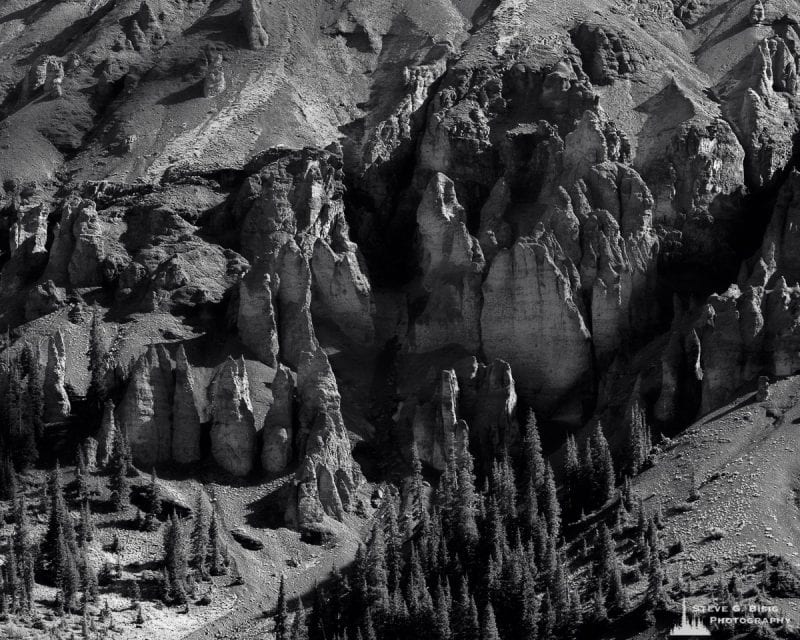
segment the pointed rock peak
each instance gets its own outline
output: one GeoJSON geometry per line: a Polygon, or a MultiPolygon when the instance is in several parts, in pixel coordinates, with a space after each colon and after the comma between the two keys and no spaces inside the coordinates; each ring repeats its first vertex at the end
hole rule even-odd
{"type": "Polygon", "coordinates": [[[603,132],[603,119],[601,115],[587,109],[573,131],[565,136],[565,160],[567,165],[574,168],[602,163],[609,159],[606,139],[603,132]]]}
{"type": "Polygon", "coordinates": [[[184,345],[181,343],[178,347],[175,360],[176,362],[176,368],[185,371],[190,370],[191,366],[188,361],[184,345]]]}
{"type": "Polygon", "coordinates": [[[752,6],[749,14],[749,18],[751,25],[759,25],[764,21],[766,13],[764,5],[761,0],[757,0],[752,6]]]}
{"type": "Polygon", "coordinates": [[[464,222],[464,209],[459,203],[453,181],[442,173],[437,172],[430,180],[423,195],[418,211],[418,220],[423,214],[441,217],[450,220],[454,219],[464,222]]]}

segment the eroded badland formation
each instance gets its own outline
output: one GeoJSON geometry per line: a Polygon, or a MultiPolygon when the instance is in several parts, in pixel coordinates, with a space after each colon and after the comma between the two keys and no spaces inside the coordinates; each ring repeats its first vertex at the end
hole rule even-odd
{"type": "MultiPolygon", "coordinates": [[[[470,449],[479,490],[497,458],[525,459],[531,409],[561,489],[563,530],[551,543],[562,555],[604,517],[600,503],[570,510],[567,435],[575,434],[580,452],[599,419],[614,457],[616,482],[647,467],[605,511],[655,516],[665,545],[682,540],[682,551],[662,558],[664,579],[714,585],[756,550],[796,563],[795,452],[800,445],[792,420],[800,368],[800,174],[796,168],[800,113],[800,1],[705,0],[3,0],[0,11],[0,328],[8,329],[3,355],[4,449],[17,451],[36,413],[38,461],[13,460],[30,503],[33,538],[48,525],[41,476],[58,459],[71,479],[77,446],[100,505],[122,439],[140,476],[129,481],[147,497],[151,470],[177,522],[213,512],[236,573],[204,582],[212,602],[182,614],[120,588],[159,572],[163,533],[126,526],[142,503],[102,520],[85,554],[98,570],[109,563],[116,572],[95,606],[90,633],[123,638],[284,637],[261,612],[274,606],[281,574],[294,603],[354,559],[357,547],[396,509],[406,553],[442,478],[460,474],[470,449]],[[764,494],[744,510],[729,491],[764,494]],[[426,483],[412,481],[412,450],[424,466],[426,483]],[[107,548],[115,534],[127,545],[124,558],[107,548]],[[754,477],[773,468],[775,487],[754,477]],[[118,622],[109,631],[105,596],[118,622]],[[41,399],[32,410],[22,399],[32,393],[41,399]],[[720,575],[702,574],[715,561],[720,575]]],[[[70,623],[28,612],[3,614],[18,633],[68,634],[70,623]]],[[[621,572],[633,606],[653,591],[652,560],[639,576],[621,572]]],[[[666,625],[659,615],[604,631],[630,637],[666,625]]],[[[493,640],[481,588],[474,587],[483,638],[493,640]]],[[[34,592],[40,611],[58,594],[45,580],[34,592]]],[[[4,552],[12,547],[14,497],[8,495],[4,552]]],[[[569,592],[583,590],[588,562],[577,561],[569,592]]],[[[572,613],[593,607],[591,592],[566,599],[572,613]]],[[[477,506],[479,524],[492,513],[485,493],[477,506]]],[[[518,633],[498,616],[499,635],[508,640],[518,633]]],[[[570,637],[559,619],[555,637],[570,637]]]]}

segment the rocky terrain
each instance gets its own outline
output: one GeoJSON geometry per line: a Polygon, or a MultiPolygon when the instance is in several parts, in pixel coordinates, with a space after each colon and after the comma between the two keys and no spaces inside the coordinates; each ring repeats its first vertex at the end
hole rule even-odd
{"type": "MultiPolygon", "coordinates": [[[[314,552],[308,541],[335,534],[342,544],[319,552],[320,564],[349,563],[380,502],[371,498],[376,485],[408,476],[413,444],[432,482],[448,465],[450,445],[469,439],[479,478],[504,451],[519,455],[525,414],[532,409],[557,471],[565,438],[601,421],[618,457],[640,413],[655,432],[685,441],[634,482],[642,493],[676,497],[689,459],[703,483],[725,522],[711,523],[717,511],[677,514],[665,531],[695,538],[712,523],[731,533],[718,545],[700,545],[685,562],[697,564],[747,555],[750,541],[795,559],[795,506],[778,529],[765,502],[751,505],[741,527],[714,491],[720,486],[765,494],[769,464],[792,474],[791,393],[779,385],[780,425],[761,425],[768,405],[718,418],[714,412],[754,389],[760,376],[782,380],[800,372],[800,181],[795,144],[799,130],[800,2],[712,0],[340,0],[6,0],[0,7],[0,322],[6,364],[31,352],[41,380],[45,429],[54,457],[71,466],[74,443],[93,437],[99,467],[109,464],[114,434],[125,433],[137,469],[160,472],[188,502],[199,484],[215,487],[229,530],[240,526],[267,543],[271,563],[314,552]],[[723,448],[702,448],[706,438],[731,438],[723,448]]],[[[212,615],[151,628],[141,637],[211,637],[228,629],[238,610],[252,617],[273,604],[276,575],[241,570],[246,584],[212,615]]],[[[326,574],[300,562],[290,574],[290,592],[298,595],[326,574]]],[[[242,549],[240,566],[264,558],[242,549]]]]}

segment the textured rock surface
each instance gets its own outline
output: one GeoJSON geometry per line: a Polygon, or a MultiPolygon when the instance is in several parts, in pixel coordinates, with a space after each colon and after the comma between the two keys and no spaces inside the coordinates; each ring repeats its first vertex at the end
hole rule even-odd
{"type": "MultiPolygon", "coordinates": [[[[356,246],[348,238],[348,227],[344,212],[341,158],[331,152],[306,149],[296,153],[272,152],[264,154],[250,164],[254,172],[239,191],[236,214],[241,218],[241,242],[246,257],[252,261],[262,258],[267,259],[276,281],[281,315],[286,311],[293,315],[312,303],[310,282],[313,277],[314,314],[332,322],[346,335],[359,344],[369,344],[373,337],[371,288],[356,246]]],[[[283,352],[289,364],[296,365],[300,349],[309,343],[307,337],[300,337],[300,347],[290,346],[283,352]]],[[[289,330],[295,323],[287,318],[286,326],[289,330]]],[[[249,292],[263,287],[253,285],[249,292]]]]}
{"type": "Polygon", "coordinates": [[[171,449],[172,459],[178,463],[190,463],[199,461],[201,457],[201,418],[196,397],[198,391],[192,367],[187,358],[184,347],[182,343],[178,348],[175,358],[175,386],[172,415],[173,427],[171,449]]]}
{"type": "Polygon", "coordinates": [[[441,173],[437,173],[428,184],[417,212],[417,222],[420,238],[422,285],[427,294],[426,307],[413,326],[413,343],[416,350],[423,351],[433,350],[451,343],[459,344],[469,350],[476,350],[480,343],[481,278],[485,263],[479,242],[467,232],[466,213],[458,202],[453,182],[441,173]]]}
{"type": "Polygon", "coordinates": [[[294,479],[294,498],[288,505],[286,516],[288,522],[300,527],[319,521],[321,512],[341,520],[345,511],[349,511],[354,505],[354,493],[363,481],[360,469],[352,457],[350,442],[341,413],[341,400],[335,379],[327,357],[321,347],[311,351],[303,351],[298,367],[297,391],[299,399],[298,432],[295,441],[301,460],[301,467],[294,479]]]}
{"type": "Polygon", "coordinates": [[[23,0],[0,6],[0,240],[9,249],[0,256],[0,320],[16,341],[34,342],[61,329],[67,342],[64,378],[80,397],[86,389],[86,304],[99,304],[108,327],[109,391],[141,464],[196,460],[212,413],[205,409],[214,369],[225,392],[216,404],[218,461],[238,474],[260,463],[271,473],[297,472],[288,515],[293,522],[315,522],[326,513],[340,518],[359,483],[345,431],[367,439],[389,423],[406,443],[413,434],[427,463],[442,468],[445,439],[470,430],[473,449],[489,457],[518,440],[513,404],[533,407],[552,440],[602,414],[611,433],[634,388],[643,409],[670,429],[723,402],[759,375],[782,375],[795,369],[795,313],[800,266],[796,245],[798,177],[791,172],[797,130],[798,2],[754,4],[708,0],[538,3],[418,2],[388,3],[252,0],[217,3],[150,0],[22,8],[23,0]],[[174,371],[161,344],[185,344],[194,367],[179,353],[174,371]],[[248,409],[242,362],[220,364],[244,353],[252,387],[248,409]],[[294,375],[298,410],[291,414],[294,375]],[[264,423],[263,441],[249,437],[264,423]]]}
{"type": "Polygon", "coordinates": [[[155,465],[167,462],[171,459],[172,449],[172,418],[174,383],[172,364],[169,354],[164,346],[150,344],[134,365],[123,397],[117,409],[116,418],[118,427],[126,433],[135,464],[145,469],[151,468],[155,465]]]}
{"type": "Polygon", "coordinates": [[[247,37],[250,48],[256,50],[266,47],[269,43],[269,37],[262,25],[262,15],[261,0],[241,0],[241,18],[247,37]]]}
{"type": "Polygon", "coordinates": [[[284,471],[293,458],[293,444],[295,439],[294,418],[294,383],[290,372],[285,366],[279,366],[272,383],[273,402],[266,416],[263,429],[263,446],[261,454],[261,466],[267,473],[276,474],[284,471]]]}
{"type": "Polygon", "coordinates": [[[115,408],[112,400],[107,400],[104,405],[100,428],[98,432],[96,462],[99,468],[104,468],[108,464],[112,456],[117,435],[117,428],[114,413],[115,408]]]}
{"type": "Polygon", "coordinates": [[[239,287],[239,304],[237,322],[239,336],[243,343],[265,364],[274,366],[279,352],[279,344],[278,331],[273,303],[274,294],[272,284],[272,278],[269,272],[269,263],[262,259],[243,278],[239,287]]]}
{"type": "Polygon", "coordinates": [[[581,387],[589,384],[592,372],[590,333],[574,298],[570,272],[554,253],[555,246],[529,240],[516,242],[512,249],[504,249],[495,257],[483,287],[484,305],[482,320],[484,346],[488,353],[509,362],[519,378],[518,388],[521,396],[531,402],[546,415],[571,421],[580,420],[581,387]]]}
{"type": "Polygon", "coordinates": [[[252,471],[257,455],[257,432],[254,418],[247,373],[243,359],[235,360],[229,357],[218,371],[212,384],[210,402],[212,423],[211,428],[211,452],[214,459],[225,470],[237,476],[244,476],[252,471]]]}
{"type": "Polygon", "coordinates": [[[47,351],[47,363],[44,373],[43,386],[44,408],[44,418],[46,422],[58,422],[68,417],[71,409],[70,401],[65,388],[65,377],[67,364],[63,334],[59,331],[48,340],[47,351]]]}
{"type": "Polygon", "coordinates": [[[214,53],[207,62],[207,67],[203,83],[203,95],[206,97],[214,97],[224,92],[226,88],[226,84],[223,65],[223,59],[222,54],[214,53]]]}

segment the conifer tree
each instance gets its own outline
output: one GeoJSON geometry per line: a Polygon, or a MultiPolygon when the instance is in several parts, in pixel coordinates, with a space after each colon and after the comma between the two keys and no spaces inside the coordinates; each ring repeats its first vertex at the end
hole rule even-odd
{"type": "Polygon", "coordinates": [[[528,568],[524,568],[522,578],[522,596],[521,600],[522,608],[520,612],[520,628],[522,633],[521,637],[524,638],[534,640],[538,637],[539,621],[539,614],[538,599],[534,590],[534,577],[528,568]]]}
{"type": "Polygon", "coordinates": [[[506,526],[510,526],[512,522],[516,521],[517,515],[517,491],[515,477],[507,450],[504,449],[501,458],[493,464],[492,473],[492,483],[493,491],[503,519],[506,526]]]}
{"type": "Polygon", "coordinates": [[[592,494],[598,505],[604,504],[613,497],[614,493],[616,480],[610,448],[604,434],[602,424],[598,420],[590,437],[591,447],[591,454],[594,474],[592,485],[593,490],[592,494]]]}
{"type": "Polygon", "coordinates": [[[434,596],[435,619],[434,624],[434,640],[450,640],[451,634],[451,630],[450,619],[452,611],[452,602],[450,596],[449,589],[445,588],[446,583],[443,584],[440,579],[436,586],[434,596]]]}
{"type": "Polygon", "coordinates": [[[581,472],[577,445],[574,436],[571,434],[567,437],[564,470],[565,514],[568,520],[574,520],[579,516],[581,504],[579,499],[581,484],[580,478],[581,472]]]}
{"type": "Polygon", "coordinates": [[[204,579],[208,576],[209,572],[208,564],[209,546],[209,516],[207,504],[202,491],[198,496],[191,539],[191,566],[196,569],[200,577],[204,579]]]}
{"type": "Polygon", "coordinates": [[[312,605],[311,612],[308,618],[308,640],[326,640],[327,635],[326,633],[324,620],[325,614],[325,597],[322,589],[319,585],[315,585],[313,594],[314,598],[312,605]]]}
{"type": "Polygon", "coordinates": [[[111,504],[115,511],[122,511],[130,505],[130,484],[128,478],[131,461],[131,457],[126,434],[124,429],[119,429],[114,440],[111,459],[109,465],[110,471],[109,488],[111,492],[111,504]]]}
{"type": "Polygon", "coordinates": [[[16,476],[12,460],[10,454],[10,447],[6,444],[7,440],[0,433],[0,500],[12,500],[16,492],[16,476]]]}
{"type": "Polygon", "coordinates": [[[12,448],[12,457],[17,471],[24,471],[31,467],[38,460],[38,452],[33,423],[30,418],[29,398],[27,392],[27,386],[23,383],[24,374],[21,363],[17,360],[10,363],[10,369],[7,374],[6,403],[6,420],[11,438],[12,448]]]}
{"type": "Polygon", "coordinates": [[[172,512],[164,536],[164,564],[166,572],[168,596],[170,600],[179,604],[185,604],[187,600],[186,592],[188,569],[188,556],[183,528],[176,514],[172,512]]]}
{"type": "Polygon", "coordinates": [[[522,466],[521,485],[524,489],[532,482],[538,493],[544,481],[545,473],[544,458],[542,452],[541,441],[536,418],[533,411],[529,410],[526,423],[523,440],[523,455],[522,466]]]}
{"type": "MultiPolygon", "coordinates": [[[[600,505],[596,503],[595,494],[595,469],[592,451],[591,438],[587,438],[584,443],[582,454],[580,460],[579,487],[579,498],[578,503],[580,507],[580,511],[590,513],[597,509],[600,505]]],[[[579,518],[583,513],[578,513],[579,518]]]]}
{"type": "Polygon", "coordinates": [[[147,487],[144,494],[145,513],[143,527],[145,531],[155,531],[160,525],[159,519],[162,509],[161,501],[155,469],[152,470],[150,482],[147,487]]]}
{"type": "Polygon", "coordinates": [[[212,510],[209,528],[209,548],[208,559],[209,571],[212,576],[224,575],[226,573],[225,556],[220,536],[218,522],[215,510],[212,510]]]}
{"type": "Polygon", "coordinates": [[[629,435],[627,450],[628,473],[632,476],[636,475],[642,469],[652,447],[652,440],[649,426],[647,425],[645,413],[637,406],[631,408],[629,435]]]}
{"type": "Polygon", "coordinates": [[[469,558],[478,542],[478,531],[476,517],[476,497],[473,470],[472,456],[469,451],[469,445],[467,435],[462,440],[458,458],[457,483],[457,491],[455,517],[456,540],[469,558]]]}
{"type": "Polygon", "coordinates": [[[307,640],[308,636],[307,629],[307,624],[304,606],[303,605],[302,599],[300,599],[298,606],[293,619],[290,635],[290,640],[307,640]]]}
{"type": "Polygon", "coordinates": [[[94,527],[92,517],[90,502],[88,496],[84,496],[81,501],[80,512],[79,543],[81,547],[85,547],[88,543],[92,541],[94,536],[94,527]]]}
{"type": "Polygon", "coordinates": [[[623,585],[619,563],[615,557],[609,572],[608,581],[607,604],[609,609],[613,614],[618,615],[625,613],[629,608],[629,602],[626,591],[623,585]]]}
{"type": "Polygon", "coordinates": [[[413,493],[412,510],[417,509],[422,510],[423,490],[423,483],[422,466],[416,441],[412,441],[411,450],[412,480],[412,489],[413,493]]]}
{"type": "Polygon", "coordinates": [[[81,557],[81,564],[80,568],[81,578],[81,590],[83,591],[84,603],[91,602],[96,602],[98,595],[98,582],[97,575],[90,561],[88,551],[85,548],[80,551],[81,557]]]}
{"type": "Polygon", "coordinates": [[[64,608],[71,608],[74,604],[74,599],[79,589],[79,575],[77,563],[77,548],[72,518],[63,495],[63,486],[60,468],[57,464],[51,475],[49,485],[50,508],[48,524],[42,547],[41,566],[44,576],[62,591],[64,608]]]}
{"type": "Polygon", "coordinates": [[[665,606],[666,600],[666,593],[663,585],[664,575],[659,556],[656,551],[652,551],[649,560],[648,585],[645,594],[645,598],[644,605],[646,610],[660,610],[665,606]]]}
{"type": "Polygon", "coordinates": [[[541,492],[540,502],[547,525],[548,534],[557,540],[560,535],[561,525],[561,512],[552,467],[548,461],[545,465],[545,474],[541,492]]]}
{"type": "Polygon", "coordinates": [[[540,640],[555,640],[556,626],[556,613],[553,606],[549,589],[545,591],[540,608],[540,619],[539,636],[540,640]]]}
{"type": "Polygon", "coordinates": [[[484,614],[481,624],[481,640],[500,640],[500,638],[496,623],[494,611],[491,602],[488,602],[484,610],[484,614]]]}
{"type": "Polygon", "coordinates": [[[285,580],[283,575],[281,575],[276,608],[276,612],[274,618],[274,630],[275,640],[289,640],[288,611],[285,588],[285,580]]]}
{"type": "Polygon", "coordinates": [[[38,354],[32,345],[26,343],[25,357],[27,364],[27,379],[28,417],[37,443],[41,440],[44,430],[44,408],[43,383],[39,361],[38,354]]]}
{"type": "Polygon", "coordinates": [[[382,528],[376,525],[373,529],[369,550],[367,565],[368,604],[382,610],[387,608],[389,601],[388,574],[386,564],[386,559],[384,535],[382,528]]]}
{"type": "Polygon", "coordinates": [[[34,546],[32,541],[24,496],[20,494],[15,501],[14,512],[14,534],[12,551],[10,555],[14,558],[14,574],[19,578],[20,606],[24,611],[30,611],[33,605],[34,573],[35,560],[34,553],[34,546]]]}
{"type": "Polygon", "coordinates": [[[88,364],[90,379],[86,400],[93,419],[98,419],[102,413],[103,405],[107,397],[105,378],[106,369],[105,360],[106,356],[101,325],[101,312],[99,306],[95,304],[92,310],[92,318],[89,343],[88,364]]]}
{"type": "Polygon", "coordinates": [[[593,624],[599,627],[605,625],[608,621],[608,613],[605,602],[606,602],[606,597],[602,587],[601,582],[597,580],[594,594],[592,602],[590,617],[593,624]]]}
{"type": "Polygon", "coordinates": [[[474,597],[470,596],[466,611],[465,622],[462,636],[463,640],[481,640],[479,619],[478,615],[478,611],[474,597]]]}
{"type": "Polygon", "coordinates": [[[399,586],[402,573],[401,556],[401,552],[399,546],[401,542],[397,520],[397,514],[395,509],[394,502],[390,500],[387,506],[385,541],[386,567],[387,573],[387,582],[390,594],[393,594],[399,586]]]}

